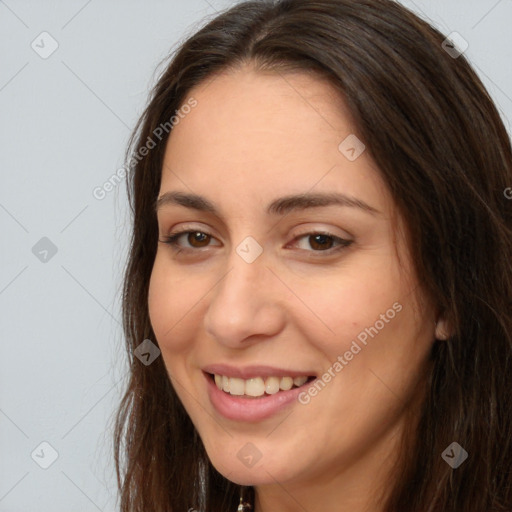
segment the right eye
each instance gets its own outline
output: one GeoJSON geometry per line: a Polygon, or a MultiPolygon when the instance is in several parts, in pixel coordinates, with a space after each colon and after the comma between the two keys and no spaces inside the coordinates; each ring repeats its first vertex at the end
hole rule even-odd
{"type": "Polygon", "coordinates": [[[183,231],[178,231],[165,236],[163,240],[158,240],[162,243],[168,244],[175,250],[190,250],[208,247],[208,244],[214,237],[208,233],[196,230],[181,230],[183,231]],[[181,238],[185,239],[190,246],[183,246],[178,242],[181,238]]]}

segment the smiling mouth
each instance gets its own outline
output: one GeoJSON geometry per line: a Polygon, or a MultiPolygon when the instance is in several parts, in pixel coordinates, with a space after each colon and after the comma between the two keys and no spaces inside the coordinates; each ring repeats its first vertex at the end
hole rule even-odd
{"type": "Polygon", "coordinates": [[[306,376],[292,377],[286,376],[280,377],[276,376],[262,377],[256,377],[248,379],[244,379],[214,374],[208,374],[209,378],[214,381],[218,389],[230,395],[246,398],[260,398],[276,394],[307,385],[317,377],[314,376],[306,376]]]}

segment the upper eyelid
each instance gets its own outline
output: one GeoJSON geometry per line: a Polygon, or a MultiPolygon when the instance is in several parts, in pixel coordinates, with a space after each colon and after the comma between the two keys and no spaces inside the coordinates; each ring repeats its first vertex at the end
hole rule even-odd
{"type": "Polygon", "coordinates": [[[180,234],[183,234],[191,232],[198,232],[206,234],[213,237],[218,238],[218,236],[214,233],[217,231],[209,226],[205,229],[200,227],[194,226],[189,226],[185,222],[182,227],[175,229],[164,230],[164,236],[172,236],[180,234]]]}

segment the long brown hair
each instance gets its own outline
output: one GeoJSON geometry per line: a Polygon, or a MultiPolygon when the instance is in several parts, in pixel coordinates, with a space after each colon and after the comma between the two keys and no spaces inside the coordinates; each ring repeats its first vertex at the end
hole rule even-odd
{"type": "MultiPolygon", "coordinates": [[[[127,182],[133,229],[123,291],[123,323],[130,368],[129,384],[116,415],[114,445],[121,512],[182,512],[193,508],[215,512],[236,511],[240,487],[220,475],[209,461],[198,434],[171,385],[161,357],[146,367],[132,353],[145,338],[157,343],[148,316],[148,286],[157,247],[158,227],[153,207],[159,191],[165,143],[170,131],[169,121],[186,102],[193,87],[223,71],[249,61],[261,69],[282,73],[290,70],[314,73],[334,85],[348,105],[369,153],[377,165],[407,225],[412,256],[421,285],[453,328],[449,340],[435,342],[431,353],[432,369],[426,380],[426,397],[421,406],[418,427],[410,430],[391,487],[382,508],[383,512],[511,512],[512,504],[512,203],[506,191],[512,187],[512,152],[509,136],[491,98],[463,55],[455,58],[441,45],[447,37],[392,0],[259,0],[240,3],[219,15],[182,44],[171,57],[132,136],[127,154],[132,165],[127,182]],[[461,445],[470,455],[461,466],[453,470],[441,456],[453,441],[461,445]],[[165,136],[156,138],[154,130],[168,123],[165,136]],[[156,143],[148,152],[139,152],[150,138],[156,143]]],[[[254,498],[254,488],[247,487],[248,497],[254,498]]]]}

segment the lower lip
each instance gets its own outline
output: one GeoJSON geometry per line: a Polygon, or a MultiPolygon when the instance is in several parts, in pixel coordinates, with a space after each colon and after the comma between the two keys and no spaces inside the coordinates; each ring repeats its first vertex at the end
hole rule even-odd
{"type": "Polygon", "coordinates": [[[219,389],[209,374],[203,372],[207,382],[207,387],[209,398],[215,409],[223,416],[228,419],[236,421],[257,422],[271,417],[284,409],[294,402],[298,402],[298,395],[312,383],[286,391],[280,391],[273,395],[266,395],[260,398],[244,398],[240,396],[234,396],[219,389]]]}

